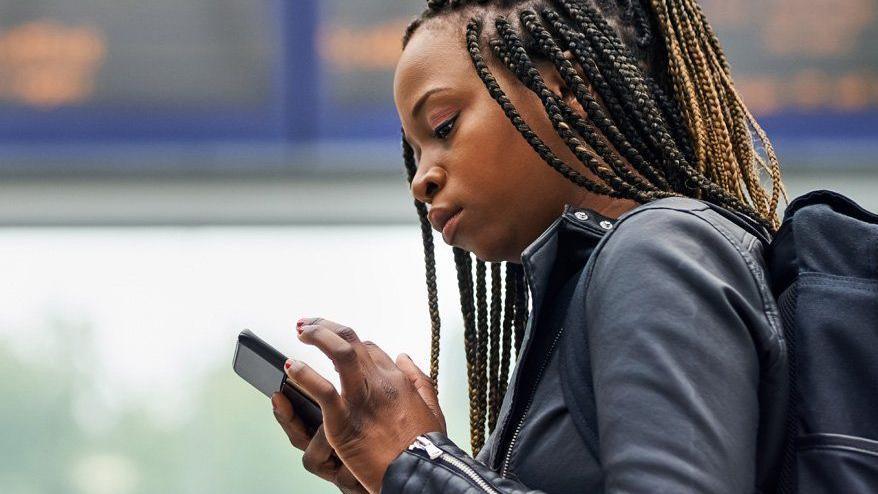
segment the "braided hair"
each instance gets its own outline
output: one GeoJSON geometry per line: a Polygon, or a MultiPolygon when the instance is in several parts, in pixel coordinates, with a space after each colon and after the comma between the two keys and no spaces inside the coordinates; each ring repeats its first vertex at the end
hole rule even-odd
{"type": "MultiPolygon", "coordinates": [[[[476,73],[509,120],[544,162],[570,181],[594,193],[645,203],[666,197],[687,196],[706,200],[747,215],[773,233],[779,225],[777,210],[781,196],[786,199],[778,160],[767,136],[745,106],[732,81],[729,63],[697,0],[427,0],[427,8],[404,30],[403,47],[421,26],[436,19],[466,22],[464,43],[476,73]],[[587,176],[557,157],[522,117],[498,83],[487,62],[486,51],[539,98],[555,132],[592,176],[587,176]],[[548,87],[537,67],[537,62],[547,62],[558,72],[587,116],[583,117],[548,87]],[[753,134],[761,143],[764,157],[757,152],[753,134]]],[[[519,355],[529,312],[529,293],[521,264],[490,263],[490,307],[487,301],[487,262],[475,258],[475,278],[472,254],[454,247],[463,320],[470,407],[471,446],[474,456],[483,446],[486,432],[495,427],[502,398],[506,391],[513,348],[519,355]]],[[[430,375],[437,384],[440,328],[432,234],[425,205],[415,200],[422,228],[432,333],[430,375]]],[[[410,185],[417,170],[413,152],[403,135],[404,160],[410,185]]]]}

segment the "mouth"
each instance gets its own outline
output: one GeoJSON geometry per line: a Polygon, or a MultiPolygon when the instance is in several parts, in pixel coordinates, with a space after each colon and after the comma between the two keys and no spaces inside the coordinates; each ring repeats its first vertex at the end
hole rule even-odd
{"type": "Polygon", "coordinates": [[[442,229],[442,237],[446,244],[451,245],[454,239],[461,214],[463,210],[463,208],[454,214],[444,225],[442,229]]]}
{"type": "Polygon", "coordinates": [[[434,230],[438,232],[442,233],[444,241],[450,245],[454,235],[462,208],[454,207],[437,206],[432,208],[428,214],[428,218],[434,230]]]}

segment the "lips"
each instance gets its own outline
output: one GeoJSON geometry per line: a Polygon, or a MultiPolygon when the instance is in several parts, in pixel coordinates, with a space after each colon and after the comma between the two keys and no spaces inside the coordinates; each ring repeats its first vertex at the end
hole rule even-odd
{"type": "Polygon", "coordinates": [[[442,233],[447,223],[462,210],[462,208],[454,207],[447,207],[433,206],[428,214],[428,218],[434,230],[438,232],[442,233]]]}

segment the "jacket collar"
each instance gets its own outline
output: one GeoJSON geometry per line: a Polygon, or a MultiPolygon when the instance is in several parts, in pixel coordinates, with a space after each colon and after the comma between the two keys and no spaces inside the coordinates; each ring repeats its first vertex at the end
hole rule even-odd
{"type": "Polygon", "coordinates": [[[562,213],[543,233],[522,252],[522,263],[529,288],[532,295],[533,315],[535,319],[548,285],[551,273],[557,264],[561,267],[568,269],[578,265],[584,265],[594,248],[604,235],[614,227],[616,220],[605,217],[588,208],[582,208],[566,204],[562,213]],[[558,262],[559,253],[563,253],[565,259],[573,262],[558,262]],[[566,259],[570,257],[582,257],[578,261],[574,259],[566,259]]]}

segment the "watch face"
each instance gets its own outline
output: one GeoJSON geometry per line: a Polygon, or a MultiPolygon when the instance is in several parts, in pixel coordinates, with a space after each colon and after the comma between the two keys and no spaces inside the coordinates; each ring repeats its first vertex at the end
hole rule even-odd
{"type": "Polygon", "coordinates": [[[264,394],[269,397],[274,393],[279,391],[284,381],[285,377],[283,372],[254,351],[246,346],[238,343],[233,368],[238,375],[255,387],[264,394]]]}

